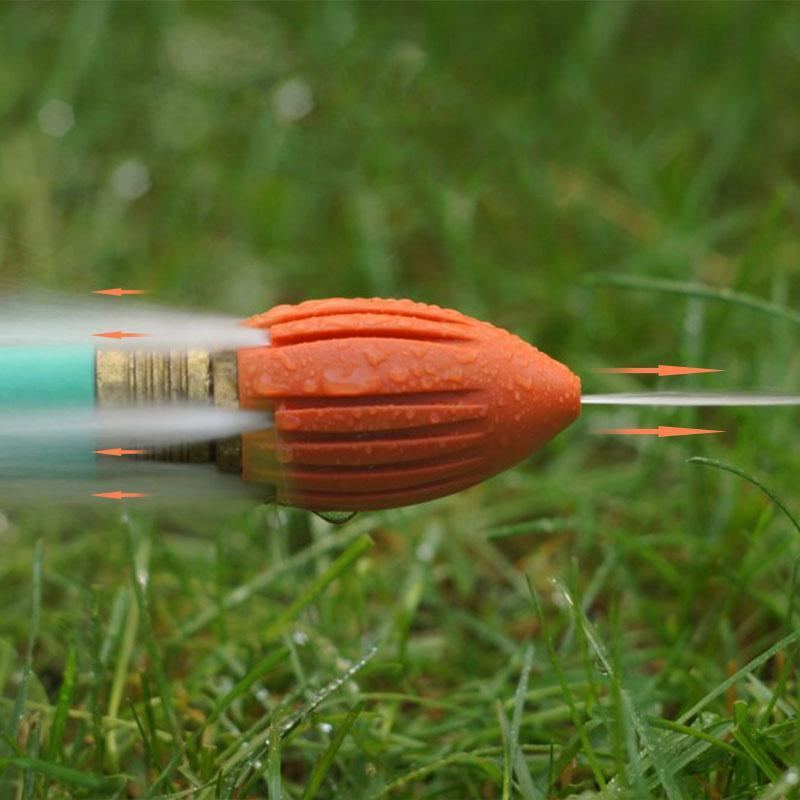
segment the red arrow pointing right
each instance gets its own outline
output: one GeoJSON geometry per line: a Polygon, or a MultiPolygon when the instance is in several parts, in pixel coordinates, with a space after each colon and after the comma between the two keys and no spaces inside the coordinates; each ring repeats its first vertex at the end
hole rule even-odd
{"type": "Polygon", "coordinates": [[[110,296],[120,297],[126,295],[138,295],[145,294],[147,290],[140,290],[132,289],[134,290],[119,288],[112,288],[114,289],[94,290],[92,293],[110,296]]]}
{"type": "Polygon", "coordinates": [[[660,365],[657,367],[633,367],[611,368],[597,368],[592,371],[605,374],[652,374],[660,376],[672,376],[707,373],[720,372],[725,370],[703,368],[699,368],[680,366],[660,365]]]}
{"type": "Polygon", "coordinates": [[[600,429],[595,432],[599,434],[618,435],[649,435],[661,438],[705,434],[713,434],[726,432],[721,430],[701,429],[686,428],[680,427],[660,426],[656,428],[622,428],[600,429]]]}

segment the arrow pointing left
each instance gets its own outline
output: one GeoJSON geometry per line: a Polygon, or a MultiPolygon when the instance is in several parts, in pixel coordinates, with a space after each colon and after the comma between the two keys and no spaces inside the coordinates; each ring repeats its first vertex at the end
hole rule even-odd
{"type": "Polygon", "coordinates": [[[92,293],[110,296],[120,297],[126,295],[140,295],[148,292],[145,290],[130,289],[116,288],[111,289],[95,290],[92,293]]]}
{"type": "Polygon", "coordinates": [[[98,337],[115,339],[132,338],[139,338],[148,336],[150,334],[119,331],[95,333],[91,336],[98,337]]]}
{"type": "Polygon", "coordinates": [[[116,500],[135,498],[143,498],[148,496],[148,494],[142,493],[134,493],[119,491],[114,491],[116,492],[94,493],[92,496],[100,498],[116,500]]]}
{"type": "Polygon", "coordinates": [[[111,448],[113,449],[94,450],[95,454],[108,456],[121,457],[127,455],[144,455],[149,452],[146,450],[133,449],[111,448]]]}

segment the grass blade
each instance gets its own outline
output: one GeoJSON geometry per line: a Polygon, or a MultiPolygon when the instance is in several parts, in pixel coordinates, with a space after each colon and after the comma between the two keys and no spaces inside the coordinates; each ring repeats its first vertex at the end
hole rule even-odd
{"type": "Polygon", "coordinates": [[[735,757],[741,758],[744,754],[739,750],[725,741],[702,730],[685,725],[669,720],[658,717],[648,717],[647,721],[653,727],[659,728],[681,734],[685,736],[704,741],[727,752],[735,757]]]}
{"type": "MultiPolygon", "coordinates": [[[[0,756],[7,752],[8,742],[16,742],[27,704],[30,679],[33,672],[33,652],[38,636],[41,613],[43,541],[39,538],[35,544],[33,556],[31,584],[31,605],[30,624],[27,648],[20,679],[20,685],[16,696],[11,718],[4,738],[5,746],[0,746],[0,756]]],[[[12,759],[5,760],[0,759],[0,778],[4,773],[6,766],[11,765],[21,766],[26,760],[12,759]]],[[[22,779],[25,783],[25,775],[24,771],[27,767],[22,766],[23,773],[22,779]]]]}
{"type": "Polygon", "coordinates": [[[577,705],[562,664],[548,630],[545,625],[543,611],[528,575],[526,575],[531,602],[539,620],[550,658],[555,671],[565,699],[569,707],[571,719],[576,729],[596,782],[603,792],[607,789],[607,784],[577,705]]]}
{"type": "Polygon", "coordinates": [[[723,287],[714,287],[699,283],[687,282],[622,274],[600,273],[589,276],[587,282],[593,285],[612,286],[618,288],[666,293],[691,298],[719,301],[750,309],[800,325],[800,314],[785,306],[756,296],[723,287]]]}
{"type": "Polygon", "coordinates": [[[503,763],[502,778],[501,800],[510,800],[511,784],[512,756],[509,739],[509,723],[501,704],[500,701],[496,701],[496,710],[502,742],[503,763]]]}
{"type": "Polygon", "coordinates": [[[772,782],[777,781],[779,777],[779,772],[771,758],[758,741],[747,719],[747,706],[744,701],[740,700],[735,702],[734,715],[737,724],[732,733],[737,742],[750,758],[767,777],[772,782]]]}
{"type": "MultiPolygon", "coordinates": [[[[492,780],[501,779],[492,760],[503,754],[503,747],[493,746],[465,752],[452,753],[437,759],[405,773],[381,788],[370,796],[370,800],[377,800],[394,795],[397,791],[445,768],[455,765],[470,765],[479,768],[492,780]]],[[[547,755],[548,747],[524,745],[520,748],[523,754],[532,753],[539,755],[547,755]]]]}
{"type": "Polygon", "coordinates": [[[532,645],[527,645],[523,657],[523,662],[514,698],[514,708],[509,733],[509,752],[520,791],[525,800],[542,800],[544,795],[535,785],[526,761],[523,756],[520,747],[519,738],[529,677],[533,666],[533,660],[534,650],[532,645]]]}
{"type": "Polygon", "coordinates": [[[42,576],[43,542],[40,538],[36,543],[33,556],[31,587],[31,610],[28,643],[20,681],[20,686],[16,698],[12,716],[8,731],[10,738],[15,740],[19,731],[28,697],[28,689],[33,667],[33,652],[38,636],[41,612],[42,576]]]}
{"type": "Polygon", "coordinates": [[[180,644],[225,613],[245,603],[255,594],[284,575],[301,568],[312,562],[322,555],[344,544],[349,544],[360,535],[351,528],[338,534],[332,534],[309,546],[279,564],[264,571],[248,582],[238,587],[227,595],[221,603],[206,611],[200,612],[175,635],[167,643],[174,646],[180,644]]]}
{"type": "Polygon", "coordinates": [[[219,700],[209,716],[206,726],[215,722],[236,700],[249,692],[253,685],[257,682],[289,655],[289,650],[285,647],[281,647],[271,653],[251,668],[245,676],[225,695],[219,700]]]}
{"type": "Polygon", "coordinates": [[[178,765],[187,749],[201,738],[204,731],[212,724],[239,698],[245,695],[255,683],[262,678],[288,656],[289,652],[288,648],[282,647],[275,650],[257,664],[224,696],[217,703],[204,724],[193,733],[173,755],[169,762],[148,789],[144,797],[152,797],[161,785],[178,765]]]}
{"type": "Polygon", "coordinates": [[[15,657],[14,648],[10,641],[0,637],[0,697],[2,697],[6,684],[11,673],[15,657]]]}
{"type": "Polygon", "coordinates": [[[358,559],[372,547],[374,543],[371,537],[364,534],[350,544],[348,548],[334,560],[327,570],[316,578],[278,617],[267,629],[264,633],[264,641],[269,642],[282,636],[291,622],[325,590],[331,583],[353,566],[358,559]]]}
{"type": "MultiPolygon", "coordinates": [[[[266,765],[268,794],[269,800],[282,800],[281,777],[281,753],[282,737],[278,734],[277,723],[271,727],[271,732],[266,765]]],[[[258,770],[248,783],[253,784],[258,774],[258,770]]]]}
{"type": "MultiPolygon", "coordinates": [[[[305,719],[329,697],[361,671],[378,652],[378,646],[373,644],[360,659],[318,691],[314,693],[302,707],[281,720],[281,724],[276,728],[278,736],[284,737],[299,726],[305,719]]],[[[269,755],[269,750],[273,735],[268,731],[266,740],[256,740],[251,746],[240,752],[229,762],[229,766],[234,766],[238,763],[244,761],[243,765],[239,770],[239,774],[246,774],[259,762],[269,755]]],[[[242,793],[246,796],[259,776],[256,771],[244,785],[242,793]]],[[[271,729],[277,727],[273,725],[271,729]]]]}
{"type": "Polygon", "coordinates": [[[631,692],[623,686],[618,673],[596,631],[586,616],[579,603],[575,602],[564,586],[560,588],[573,612],[576,626],[581,629],[606,675],[618,685],[618,690],[628,715],[643,747],[650,756],[654,768],[669,800],[681,800],[682,794],[667,763],[662,757],[660,743],[654,740],[651,729],[631,692]]]}
{"type": "Polygon", "coordinates": [[[135,723],[137,727],[140,737],[142,743],[145,765],[148,772],[156,768],[158,764],[157,756],[150,740],[148,737],[134,703],[130,703],[129,707],[135,723]]]}
{"type": "Polygon", "coordinates": [[[780,499],[766,486],[749,474],[738,468],[723,462],[717,460],[695,456],[686,460],[686,463],[697,464],[714,467],[729,472],[745,479],[768,496],[790,521],[798,533],[800,533],[800,523],[797,519],[780,499]]]}
{"type": "MultiPolygon", "coordinates": [[[[117,718],[122,702],[128,671],[135,646],[140,617],[139,606],[130,599],[130,590],[126,587],[126,602],[120,602],[118,607],[123,609],[123,614],[112,616],[113,638],[118,641],[118,651],[114,666],[107,708],[107,716],[111,718],[117,718]]],[[[117,734],[116,727],[111,727],[107,733],[105,750],[112,764],[116,766],[118,757],[117,734]]]]}
{"type": "Polygon", "coordinates": [[[365,701],[361,700],[352,707],[344,720],[336,730],[327,747],[315,764],[306,784],[301,800],[313,800],[326,776],[341,745],[365,707],[365,701]]]}
{"type": "Polygon", "coordinates": [[[715,699],[726,692],[728,688],[732,686],[748,674],[754,671],[765,663],[777,653],[800,639],[800,629],[783,638],[726,679],[679,717],[677,721],[680,724],[685,724],[701,711],[715,699]]]}
{"type": "Polygon", "coordinates": [[[147,564],[150,547],[145,540],[137,557],[134,547],[134,538],[132,529],[128,525],[128,550],[129,566],[146,649],[151,662],[152,670],[161,703],[161,707],[166,719],[169,730],[176,742],[182,740],[182,731],[175,714],[171,688],[166,673],[159,646],[156,641],[146,591],[149,575],[147,564]]]}
{"type": "Polygon", "coordinates": [[[56,781],[67,784],[87,791],[99,793],[99,792],[116,791],[125,780],[121,777],[117,778],[100,776],[80,771],[75,769],[36,758],[14,756],[0,759],[0,770],[7,766],[14,766],[22,770],[38,772],[56,781]]]}
{"type": "Polygon", "coordinates": [[[53,719],[48,750],[48,758],[52,761],[58,760],[61,755],[65,727],[74,692],[77,666],[77,653],[75,643],[71,642],[68,648],[65,663],[63,679],[59,690],[56,711],[53,719]]]}

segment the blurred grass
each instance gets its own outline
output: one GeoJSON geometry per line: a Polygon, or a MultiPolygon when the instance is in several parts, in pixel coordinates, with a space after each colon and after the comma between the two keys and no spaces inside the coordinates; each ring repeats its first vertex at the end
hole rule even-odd
{"type": "MultiPolygon", "coordinates": [[[[584,375],[587,391],[637,388],[633,379],[589,375],[591,366],[685,363],[726,369],[722,374],[681,379],[681,388],[796,390],[800,377],[794,320],[800,291],[800,149],[800,7],[793,3],[683,4],[271,4],[69,2],[0,5],[0,282],[81,292],[115,286],[150,288],[159,302],[251,314],[275,303],[332,295],[396,295],[452,306],[514,330],[584,375]]],[[[211,519],[193,510],[159,516],[30,510],[0,515],[0,797],[153,796],[309,798],[796,797],[800,747],[796,590],[799,543],[790,522],[742,477],[684,465],[690,455],[726,463],[798,513],[794,410],[591,410],[597,425],[713,423],[731,433],[710,441],[610,442],[587,436],[582,422],[521,467],[471,491],[421,507],[360,516],[338,529],[302,512],[264,508],[211,519]],[[526,577],[542,604],[536,615],[526,577]]]]}

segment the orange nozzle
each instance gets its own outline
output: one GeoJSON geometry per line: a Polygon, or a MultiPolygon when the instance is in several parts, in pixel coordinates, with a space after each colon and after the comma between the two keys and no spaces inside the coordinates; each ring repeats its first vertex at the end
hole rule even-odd
{"type": "Polygon", "coordinates": [[[268,410],[275,416],[273,429],[243,436],[243,476],[246,481],[275,484],[279,503],[315,510],[361,511],[410,505],[456,492],[510,467],[550,440],[578,416],[580,409],[580,380],[566,367],[510,333],[454,311],[404,300],[360,299],[328,299],[281,306],[247,320],[247,325],[270,330],[271,346],[242,349],[237,356],[240,406],[268,410]]]}

